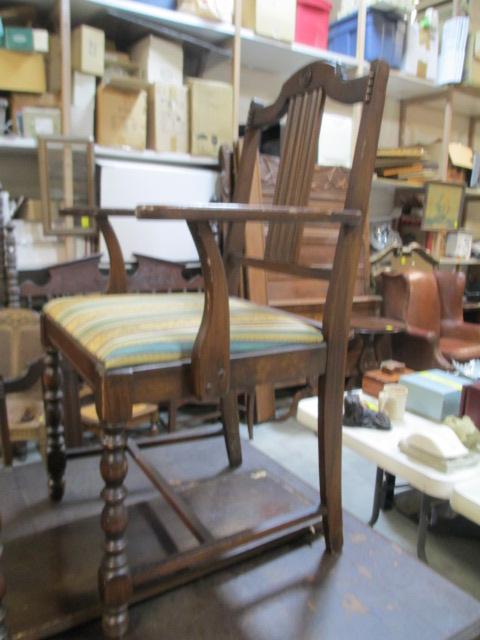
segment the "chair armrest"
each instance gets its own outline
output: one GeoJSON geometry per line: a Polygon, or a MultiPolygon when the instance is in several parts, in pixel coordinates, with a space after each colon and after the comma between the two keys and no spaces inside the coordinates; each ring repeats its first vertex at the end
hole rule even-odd
{"type": "Polygon", "coordinates": [[[459,338],[457,339],[479,343],[480,341],[480,325],[473,323],[451,320],[441,320],[441,336],[446,337],[459,338]]]}
{"type": "Polygon", "coordinates": [[[121,248],[116,235],[109,221],[109,216],[133,217],[135,213],[133,209],[90,208],[86,207],[70,207],[59,210],[61,215],[88,216],[96,218],[99,229],[103,236],[106,244],[110,262],[109,277],[107,288],[107,294],[118,293],[126,293],[128,288],[127,281],[127,274],[121,248]]]}
{"type": "Polygon", "coordinates": [[[298,223],[319,222],[345,224],[351,226],[361,225],[362,217],[361,211],[348,209],[338,212],[330,212],[312,207],[298,207],[278,205],[268,205],[225,203],[209,203],[207,204],[177,205],[145,205],[137,207],[135,211],[136,216],[141,219],[167,219],[186,220],[190,222],[207,222],[211,221],[234,222],[246,222],[251,221],[262,222],[277,222],[297,224],[298,223]]]}
{"type": "Polygon", "coordinates": [[[19,377],[8,379],[1,379],[3,389],[5,394],[29,390],[40,378],[43,372],[44,364],[43,355],[41,357],[29,364],[25,371],[19,377]]]}
{"type": "Polygon", "coordinates": [[[432,331],[427,330],[407,324],[405,330],[407,334],[413,337],[426,340],[427,342],[434,343],[438,340],[436,333],[432,331]]]}

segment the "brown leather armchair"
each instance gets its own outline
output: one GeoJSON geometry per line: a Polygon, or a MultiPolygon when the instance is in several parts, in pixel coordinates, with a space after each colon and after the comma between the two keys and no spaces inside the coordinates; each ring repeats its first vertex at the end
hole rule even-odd
{"type": "Polygon", "coordinates": [[[383,273],[381,283],[383,298],[383,316],[403,321],[407,327],[405,333],[392,337],[394,356],[405,362],[407,366],[417,370],[436,367],[446,369],[451,368],[451,360],[464,361],[480,357],[480,325],[463,322],[463,295],[465,287],[465,277],[463,273],[452,272],[407,270],[401,273],[383,273]]]}

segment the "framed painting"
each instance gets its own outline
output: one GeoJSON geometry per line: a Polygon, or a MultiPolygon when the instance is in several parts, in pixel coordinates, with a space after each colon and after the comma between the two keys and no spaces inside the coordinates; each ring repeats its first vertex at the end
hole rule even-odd
{"type": "Polygon", "coordinates": [[[465,187],[461,184],[442,182],[428,182],[426,186],[424,211],[422,225],[422,229],[426,231],[448,231],[457,230],[459,226],[459,222],[463,208],[465,187]]]}

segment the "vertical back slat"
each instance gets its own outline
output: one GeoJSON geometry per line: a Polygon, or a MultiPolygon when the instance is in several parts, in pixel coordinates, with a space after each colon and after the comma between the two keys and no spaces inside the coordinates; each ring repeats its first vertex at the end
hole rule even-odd
{"type": "MultiPolygon", "coordinates": [[[[325,100],[325,92],[321,89],[317,89],[312,92],[294,96],[290,101],[288,109],[284,143],[281,158],[273,202],[277,204],[284,204],[300,206],[307,205],[313,177],[318,139],[325,100]]],[[[272,223],[269,228],[266,244],[265,257],[271,260],[279,260],[287,262],[297,262],[303,230],[302,225],[293,225],[278,223],[272,223]]]]}

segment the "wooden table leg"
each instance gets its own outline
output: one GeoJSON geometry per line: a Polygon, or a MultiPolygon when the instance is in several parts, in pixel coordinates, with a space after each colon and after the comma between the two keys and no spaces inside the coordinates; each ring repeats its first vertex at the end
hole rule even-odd
{"type": "Polygon", "coordinates": [[[100,471],[105,484],[102,494],[105,503],[101,517],[101,525],[105,534],[104,553],[99,572],[99,590],[103,608],[103,630],[106,638],[121,638],[126,634],[128,627],[128,605],[132,592],[132,584],[126,551],[126,538],[125,534],[128,518],[127,509],[125,505],[126,490],[123,483],[128,470],[125,448],[126,443],[125,424],[105,424],[103,431],[103,451],[100,464],[100,471]]]}
{"type": "Polygon", "coordinates": [[[47,435],[47,463],[49,494],[51,499],[59,502],[63,497],[65,485],[64,476],[66,465],[66,454],[63,419],[62,373],[58,353],[55,349],[47,348],[45,359],[45,365],[43,377],[44,400],[47,435]]]}
{"type": "MultiPolygon", "coordinates": [[[[2,563],[3,547],[0,540],[0,640],[7,640],[8,636],[6,624],[6,615],[5,608],[3,604],[3,600],[6,592],[6,587],[5,580],[3,574],[2,567],[2,563]]],[[[1,519],[0,521],[0,533],[1,531],[1,519]]]]}
{"type": "Polygon", "coordinates": [[[431,510],[432,498],[422,492],[421,499],[417,540],[417,557],[424,562],[428,563],[425,548],[427,531],[431,510]]]}
{"type": "Polygon", "coordinates": [[[382,468],[378,467],[377,466],[373,505],[372,509],[372,513],[369,522],[369,526],[373,527],[377,521],[380,513],[380,511],[384,489],[384,472],[382,468]]]}

